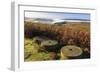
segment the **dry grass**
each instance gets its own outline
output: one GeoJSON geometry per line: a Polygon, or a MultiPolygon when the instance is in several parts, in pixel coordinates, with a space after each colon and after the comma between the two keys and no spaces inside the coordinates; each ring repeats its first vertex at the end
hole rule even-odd
{"type": "Polygon", "coordinates": [[[25,37],[28,38],[32,38],[34,36],[40,36],[40,35],[44,36],[57,40],[66,44],[74,44],[82,47],[86,47],[89,48],[90,46],[90,24],[88,23],[76,23],[78,24],[73,23],[61,25],[55,25],[57,24],[53,25],[47,24],[33,23],[29,22],[25,22],[25,37]]]}

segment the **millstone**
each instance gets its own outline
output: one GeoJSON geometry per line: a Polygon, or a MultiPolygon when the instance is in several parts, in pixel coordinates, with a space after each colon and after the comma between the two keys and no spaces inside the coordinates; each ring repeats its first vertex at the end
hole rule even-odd
{"type": "Polygon", "coordinates": [[[68,46],[65,46],[61,48],[61,54],[62,56],[67,58],[70,57],[76,57],[81,55],[82,53],[82,52],[81,48],[76,46],[70,46],[72,45],[68,46]]]}
{"type": "Polygon", "coordinates": [[[41,45],[44,46],[52,46],[58,44],[58,42],[54,40],[48,40],[41,42],[41,45]]]}

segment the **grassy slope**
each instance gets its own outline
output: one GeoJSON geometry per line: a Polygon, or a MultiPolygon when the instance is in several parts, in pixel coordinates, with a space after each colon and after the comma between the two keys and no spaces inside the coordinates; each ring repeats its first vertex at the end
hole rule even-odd
{"type": "MultiPolygon", "coordinates": [[[[76,23],[78,24],[73,23],[69,23],[62,26],[55,25],[51,25],[45,24],[41,25],[40,23],[35,24],[37,23],[25,23],[26,25],[25,24],[25,29],[29,30],[30,30],[29,33],[33,28],[33,27],[37,27],[34,29],[38,29],[39,27],[39,32],[41,30],[45,31],[44,30],[56,31],[60,30],[73,29],[71,30],[76,31],[89,32],[90,34],[90,24],[88,23],[76,23]],[[32,27],[30,27],[31,25],[32,27]],[[28,26],[28,29],[27,28],[28,26]]],[[[24,44],[25,49],[24,47],[25,51],[24,49],[25,55],[25,61],[35,61],[48,60],[52,60],[51,55],[49,52],[45,51],[40,52],[38,51],[42,49],[40,48],[44,48],[42,47],[36,43],[30,38],[25,38],[25,43],[24,41],[25,45],[24,44]],[[30,52],[28,53],[26,55],[26,52],[30,52]]]]}

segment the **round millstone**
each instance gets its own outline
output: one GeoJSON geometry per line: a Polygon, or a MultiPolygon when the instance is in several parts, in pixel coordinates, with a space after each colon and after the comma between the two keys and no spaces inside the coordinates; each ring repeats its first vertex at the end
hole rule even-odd
{"type": "Polygon", "coordinates": [[[40,44],[43,46],[52,46],[58,44],[58,42],[54,40],[48,40],[44,41],[40,44]]]}
{"type": "Polygon", "coordinates": [[[81,48],[76,46],[71,45],[69,46],[65,46],[61,48],[61,56],[68,58],[69,57],[76,57],[81,55],[82,53],[82,52],[81,48]]]}

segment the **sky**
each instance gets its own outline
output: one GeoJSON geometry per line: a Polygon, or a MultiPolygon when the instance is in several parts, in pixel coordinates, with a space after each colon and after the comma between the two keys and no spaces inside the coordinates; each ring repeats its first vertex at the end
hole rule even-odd
{"type": "Polygon", "coordinates": [[[63,12],[40,12],[32,11],[28,11],[26,12],[25,13],[25,17],[32,18],[41,18],[54,19],[78,19],[83,20],[81,19],[86,20],[90,20],[90,14],[84,13],[69,13],[65,12],[67,13],[63,12]]]}

